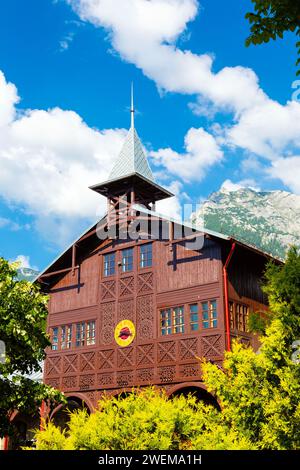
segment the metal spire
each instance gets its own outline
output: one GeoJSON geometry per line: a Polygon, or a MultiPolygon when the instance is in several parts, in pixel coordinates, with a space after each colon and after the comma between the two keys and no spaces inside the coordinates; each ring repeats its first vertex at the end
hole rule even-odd
{"type": "Polygon", "coordinates": [[[134,115],[135,111],[134,106],[134,92],[133,81],[131,84],[131,127],[134,128],[134,115]]]}

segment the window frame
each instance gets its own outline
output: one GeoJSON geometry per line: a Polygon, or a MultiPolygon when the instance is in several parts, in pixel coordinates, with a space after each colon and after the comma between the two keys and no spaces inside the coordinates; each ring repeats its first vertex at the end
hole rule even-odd
{"type": "Polygon", "coordinates": [[[184,303],[180,305],[176,304],[163,306],[158,308],[158,337],[162,338],[180,334],[185,335],[196,335],[211,331],[220,329],[220,323],[221,319],[219,315],[220,298],[216,297],[208,300],[196,300],[184,303]],[[177,308],[183,308],[183,332],[175,332],[175,326],[171,313],[177,308]],[[206,302],[208,306],[208,320],[203,320],[202,313],[203,313],[202,306],[206,302]],[[169,318],[165,317],[165,321],[169,320],[168,324],[162,325],[162,312],[169,312],[169,318]],[[203,321],[207,321],[209,326],[206,328],[203,327],[203,321]],[[162,329],[167,330],[171,330],[171,332],[163,334],[162,329]],[[197,312],[192,312],[192,308],[197,306],[197,312]],[[197,319],[192,320],[192,315],[197,315],[197,319]],[[198,329],[193,329],[193,325],[197,325],[198,329]]]}
{"type": "Polygon", "coordinates": [[[96,345],[96,320],[92,319],[93,320],[88,320],[84,323],[86,323],[86,345],[87,347],[96,345]],[[89,325],[91,325],[92,323],[93,327],[90,331],[90,329],[89,325]],[[88,333],[92,332],[92,335],[88,333]],[[93,342],[89,342],[92,340],[93,340],[93,342]]]}
{"type": "Polygon", "coordinates": [[[178,306],[179,305],[169,307],[161,308],[159,310],[159,332],[161,337],[165,337],[173,335],[186,334],[185,327],[185,304],[183,304],[178,306]],[[164,321],[171,322],[165,326],[162,326],[162,315],[164,312],[168,312],[168,316],[164,321]],[[176,318],[176,309],[182,309],[182,313],[176,318]],[[167,330],[165,331],[171,330],[170,333],[163,334],[161,330],[167,330]],[[176,322],[177,319],[182,319],[183,321],[176,322]],[[176,331],[176,329],[183,329],[183,331],[176,331]]]}
{"type": "Polygon", "coordinates": [[[75,325],[75,348],[81,348],[86,346],[86,321],[82,321],[80,322],[76,322],[75,325]],[[78,326],[80,327],[79,330],[79,337],[77,336],[78,330],[78,326]],[[82,333],[82,326],[84,326],[83,331],[83,336],[82,333]],[[81,344],[76,344],[79,342],[81,344]]]}
{"type": "Polygon", "coordinates": [[[210,330],[219,328],[218,327],[218,303],[217,299],[211,299],[209,300],[201,301],[201,330],[204,331],[210,330]],[[206,303],[208,308],[204,310],[203,307],[206,303]],[[208,323],[208,327],[204,327],[204,323],[208,323]],[[207,314],[207,318],[203,317],[205,312],[207,314]],[[211,308],[214,303],[215,303],[215,308],[211,308]]]}
{"type": "Polygon", "coordinates": [[[250,306],[247,304],[231,300],[229,301],[230,323],[230,329],[240,334],[250,334],[249,328],[250,306]]]}
{"type": "Polygon", "coordinates": [[[134,272],[135,264],[135,260],[134,247],[127,247],[129,248],[124,248],[120,250],[121,256],[121,274],[124,275],[131,272],[134,272]],[[127,256],[124,258],[123,253],[125,252],[131,252],[132,254],[132,256],[131,257],[127,256]],[[128,269],[124,270],[124,267],[128,266],[126,265],[130,265],[132,269],[128,269]],[[128,259],[132,259],[131,263],[128,263],[128,259]],[[123,261],[124,259],[127,260],[127,264],[126,261],[124,265],[123,261]]]}
{"type": "Polygon", "coordinates": [[[70,323],[65,323],[62,325],[50,327],[49,330],[51,346],[50,345],[51,351],[68,351],[72,349],[84,348],[88,348],[92,346],[96,346],[97,342],[97,322],[96,318],[70,323]],[[78,326],[80,325],[80,334],[81,335],[77,336],[78,332],[78,326]],[[55,343],[52,342],[55,337],[55,343]],[[90,330],[90,334],[88,334],[90,330]]]}
{"type": "Polygon", "coordinates": [[[195,302],[193,303],[189,303],[189,329],[191,333],[199,332],[200,330],[199,304],[199,302],[195,302]],[[193,313],[191,308],[194,307],[195,306],[197,307],[197,311],[193,313]],[[193,320],[192,317],[193,315],[197,315],[197,320],[193,320]],[[195,329],[192,328],[193,325],[197,325],[197,328],[195,329]]]}
{"type": "Polygon", "coordinates": [[[59,350],[67,350],[72,349],[73,333],[73,324],[64,324],[59,327],[60,329],[60,345],[59,350]],[[63,337],[63,329],[65,330],[64,335],[63,337]],[[65,345],[63,348],[63,344],[65,343],[65,345]],[[64,340],[63,338],[64,336],[64,340]]]}
{"type": "Polygon", "coordinates": [[[144,270],[151,269],[153,266],[153,243],[151,242],[146,242],[148,243],[143,243],[138,245],[139,258],[139,262],[138,266],[140,270],[144,270]],[[149,258],[148,253],[150,252],[146,251],[146,261],[147,263],[150,258],[151,263],[144,266],[142,264],[143,260],[142,259],[142,250],[146,248],[144,247],[151,247],[151,255],[149,258]]]}
{"type": "Polygon", "coordinates": [[[59,343],[60,327],[51,327],[50,335],[51,345],[51,351],[58,351],[59,349],[59,343]],[[54,337],[58,338],[57,339],[54,345],[54,337]],[[55,330],[57,330],[57,334],[55,336],[54,331],[55,330]],[[56,344],[56,348],[54,347],[56,344]]]}
{"type": "Polygon", "coordinates": [[[116,270],[117,252],[115,251],[111,252],[102,254],[102,261],[103,259],[102,266],[102,277],[105,279],[116,275],[116,270]],[[108,263],[108,274],[106,274],[106,257],[111,258],[109,257],[113,257],[113,264],[109,262],[108,263]],[[111,264],[113,267],[113,271],[111,274],[111,264]]]}

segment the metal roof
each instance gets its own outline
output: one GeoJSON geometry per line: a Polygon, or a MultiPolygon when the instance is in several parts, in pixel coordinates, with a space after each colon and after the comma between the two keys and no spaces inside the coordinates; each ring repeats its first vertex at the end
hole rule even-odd
{"type": "Polygon", "coordinates": [[[137,211],[142,212],[157,218],[180,225],[205,234],[210,235],[216,238],[222,239],[228,241],[232,240],[241,246],[245,247],[260,254],[278,261],[283,262],[284,260],[280,258],[274,256],[270,253],[266,252],[244,240],[238,239],[234,236],[225,235],[219,232],[213,231],[205,227],[190,223],[186,221],[181,221],[167,216],[154,211],[149,210],[138,204],[133,205],[133,207],[137,211]]]}
{"type": "MultiPolygon", "coordinates": [[[[21,374],[17,372],[15,372],[9,376],[8,377],[9,380],[11,380],[15,377],[20,376],[33,381],[36,382],[42,383],[43,379],[44,367],[44,361],[42,361],[38,364],[40,365],[40,370],[33,372],[29,374],[21,374]]],[[[2,377],[1,373],[0,376],[1,377],[2,377]]]]}
{"type": "Polygon", "coordinates": [[[152,216],[163,220],[168,222],[172,222],[179,225],[195,230],[201,233],[203,233],[222,239],[226,240],[230,240],[232,238],[231,237],[208,229],[204,227],[201,227],[195,224],[192,224],[186,221],[181,221],[177,219],[158,213],[158,212],[146,209],[145,207],[138,204],[134,204],[133,207],[135,210],[152,216]]]}
{"type": "MultiPolygon", "coordinates": [[[[202,227],[185,221],[181,221],[167,216],[154,211],[149,210],[142,206],[138,204],[134,204],[133,207],[135,210],[152,216],[163,220],[184,226],[205,234],[210,235],[217,238],[228,241],[232,240],[245,247],[260,254],[278,261],[282,262],[281,258],[274,257],[272,254],[265,252],[251,244],[243,240],[237,240],[234,236],[230,236],[217,232],[211,230],[205,227],[202,227]]],[[[41,275],[47,272],[53,264],[59,260],[67,251],[71,249],[72,245],[80,240],[80,238],[86,234],[94,228],[98,224],[94,224],[90,227],[79,237],[72,243],[52,262],[40,273],[36,277],[33,282],[37,282],[41,275]]],[[[99,221],[99,223],[104,221],[107,215],[106,213],[99,221]]]]}
{"type": "Polygon", "coordinates": [[[133,173],[139,174],[150,181],[154,182],[154,178],[150,167],[143,149],[141,142],[133,124],[127,134],[126,139],[124,143],[121,151],[109,176],[109,180],[115,180],[120,178],[125,177],[133,173]]]}

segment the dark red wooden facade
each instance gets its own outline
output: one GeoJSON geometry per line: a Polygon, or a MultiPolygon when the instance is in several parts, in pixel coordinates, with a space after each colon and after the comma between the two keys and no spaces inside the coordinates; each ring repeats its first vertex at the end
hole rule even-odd
{"type": "Polygon", "coordinates": [[[184,225],[159,217],[155,211],[155,202],[172,196],[170,192],[156,184],[134,127],[134,111],[132,106],[132,124],[126,140],[108,180],[90,188],[108,199],[107,216],[96,226],[91,229],[42,273],[39,280],[50,295],[48,325],[54,349],[48,349],[45,364],[44,379],[46,383],[64,391],[69,396],[83,401],[92,409],[104,391],[113,395],[138,387],[153,385],[165,388],[169,394],[193,387],[203,388],[199,358],[204,357],[220,365],[230,338],[239,336],[244,343],[257,346],[257,339],[247,332],[247,317],[252,310],[265,310],[267,306],[260,287],[260,281],[266,262],[265,255],[223,235],[205,231],[203,246],[198,249],[186,245],[186,232],[182,234],[184,225]],[[137,220],[144,221],[142,233],[148,233],[148,225],[155,221],[159,228],[157,236],[148,240],[121,239],[121,233],[137,220]],[[116,328],[122,320],[130,322],[136,333],[132,342],[125,347],[119,345],[115,337],[116,328]],[[152,245],[152,262],[145,266],[141,264],[141,247],[147,243],[152,245]],[[130,268],[124,273],[122,257],[123,249],[133,248],[133,258],[130,262],[130,268]],[[104,272],[104,257],[113,253],[114,272],[104,272]],[[116,237],[104,240],[99,238],[99,232],[115,228],[116,237]],[[93,340],[79,340],[81,328],[93,330],[93,340]],[[173,322],[181,322],[180,326],[162,329],[167,317],[173,322]]]}
{"type": "MultiPolygon", "coordinates": [[[[213,402],[203,384],[199,357],[203,357],[221,366],[225,350],[229,348],[233,338],[239,337],[242,343],[258,348],[258,338],[247,331],[247,319],[252,311],[267,310],[267,303],[261,289],[261,280],[268,257],[254,248],[222,235],[207,231],[195,234],[204,238],[203,247],[191,249],[183,225],[159,216],[155,213],[155,202],[173,196],[169,191],[156,184],[134,127],[134,110],[132,106],[132,119],[130,131],[108,181],[90,188],[108,199],[107,216],[83,235],[41,274],[38,280],[44,291],[50,294],[47,328],[52,341],[52,347],[48,348],[44,368],[44,382],[63,391],[68,398],[69,410],[84,404],[91,412],[104,392],[115,396],[134,388],[152,385],[165,389],[169,395],[197,389],[199,398],[213,402]],[[122,239],[121,233],[139,220],[144,228],[140,231],[145,235],[153,221],[159,228],[157,237],[146,240],[122,239]],[[135,334],[128,346],[120,345],[115,336],[118,325],[125,320],[135,334]],[[124,271],[122,252],[130,247],[134,252],[128,271],[124,271]],[[141,249],[151,243],[151,263],[141,264],[141,249]],[[104,271],[104,257],[113,254],[114,272],[104,271]],[[167,312],[175,323],[180,318],[180,326],[173,324],[170,329],[163,327],[162,321],[167,312]],[[111,228],[115,228],[115,238],[100,239],[98,235],[111,228]]],[[[57,423],[64,425],[66,418],[62,405],[51,411],[44,405],[40,415],[55,417],[57,423]]],[[[30,417],[26,429],[32,429],[32,417],[30,417]]],[[[26,424],[17,413],[17,419],[26,424]]]]}
{"type": "MultiPolygon", "coordinates": [[[[65,273],[58,273],[72,264],[72,248],[51,267],[51,271],[58,271],[57,275],[42,278],[43,282],[47,282],[50,295],[48,325],[49,334],[56,328],[72,324],[72,340],[68,349],[60,349],[61,337],[58,333],[58,350],[47,350],[44,378],[46,383],[62,390],[69,396],[76,397],[93,407],[104,391],[114,395],[138,386],[155,385],[165,388],[170,394],[177,390],[192,387],[202,387],[199,357],[205,357],[221,366],[226,344],[226,333],[223,268],[231,246],[231,241],[210,236],[206,238],[202,249],[195,251],[185,248],[184,242],[172,243],[167,240],[155,240],[151,242],[153,257],[151,267],[140,268],[140,246],[150,241],[136,241],[108,240],[100,242],[94,234],[77,244],[75,269],[65,273]],[[184,332],[162,336],[160,323],[161,309],[184,307],[184,332]],[[131,320],[136,327],[136,335],[129,347],[121,347],[115,342],[114,331],[120,320],[131,320]],[[76,346],[76,327],[78,323],[95,321],[95,344],[76,346]],[[202,328],[201,306],[207,302],[217,302],[217,323],[214,327],[202,328]],[[119,263],[123,248],[133,247],[133,271],[123,273],[119,263]],[[108,253],[115,253],[116,272],[111,276],[104,276],[103,256],[108,253]],[[191,330],[190,305],[198,305],[198,331],[191,330]]],[[[260,287],[260,281],[266,262],[265,256],[242,245],[237,245],[228,269],[229,308],[234,311],[231,320],[231,338],[239,336],[244,343],[257,345],[257,339],[245,330],[242,320],[250,311],[265,310],[267,306],[260,287]],[[237,309],[248,309],[240,313],[240,324],[237,309]]]]}

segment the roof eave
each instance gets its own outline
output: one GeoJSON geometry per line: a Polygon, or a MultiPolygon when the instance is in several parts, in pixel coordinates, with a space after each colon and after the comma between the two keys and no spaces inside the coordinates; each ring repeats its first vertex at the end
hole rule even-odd
{"type": "Polygon", "coordinates": [[[133,173],[116,178],[108,180],[102,183],[90,186],[89,185],[89,189],[90,189],[98,193],[99,193],[99,189],[104,188],[114,183],[116,183],[125,179],[131,178],[133,177],[137,177],[148,183],[167,195],[167,197],[174,197],[174,194],[169,191],[156,183],[155,182],[136,172],[131,172],[133,173]]]}

